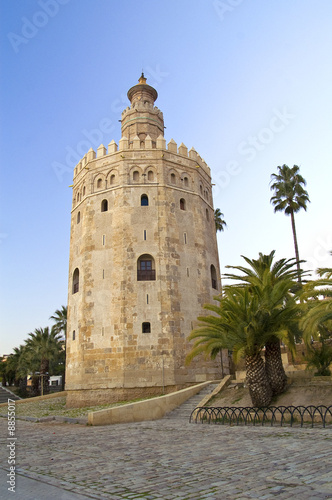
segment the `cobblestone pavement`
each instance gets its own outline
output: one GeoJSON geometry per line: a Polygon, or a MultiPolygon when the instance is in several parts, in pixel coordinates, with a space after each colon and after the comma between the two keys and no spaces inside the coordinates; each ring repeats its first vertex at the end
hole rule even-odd
{"type": "MultiPolygon", "coordinates": [[[[91,427],[78,424],[17,422],[17,473],[61,488],[60,500],[65,499],[68,491],[99,499],[157,499],[161,500],[246,499],[289,498],[307,500],[332,498],[332,429],[315,429],[254,427],[236,427],[192,424],[164,419],[159,421],[99,427],[91,427]]],[[[0,466],[6,470],[8,454],[6,450],[7,438],[6,419],[0,418],[1,447],[0,466]]],[[[25,498],[20,491],[18,474],[16,498],[25,498]]]]}

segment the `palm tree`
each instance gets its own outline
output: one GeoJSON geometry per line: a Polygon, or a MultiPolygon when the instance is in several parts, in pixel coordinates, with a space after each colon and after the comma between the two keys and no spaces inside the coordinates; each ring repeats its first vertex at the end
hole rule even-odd
{"type": "Polygon", "coordinates": [[[310,281],[304,286],[303,290],[302,297],[307,302],[302,306],[305,310],[305,315],[301,321],[301,325],[305,342],[309,345],[312,338],[318,338],[319,334],[318,330],[319,326],[329,328],[332,321],[332,268],[321,268],[316,270],[320,278],[316,280],[310,281]]]}
{"type": "Polygon", "coordinates": [[[329,343],[332,337],[332,268],[321,268],[316,271],[320,278],[307,283],[304,287],[302,296],[306,301],[302,306],[305,310],[304,318],[300,321],[303,329],[303,336],[308,349],[308,354],[307,358],[308,362],[307,368],[314,367],[317,371],[317,375],[331,375],[329,366],[332,361],[332,347],[329,343]],[[319,341],[315,344],[313,340],[319,341]]]}
{"type": "Polygon", "coordinates": [[[216,232],[220,231],[224,231],[224,228],[228,226],[227,225],[224,219],[223,220],[224,215],[220,210],[219,208],[216,208],[214,214],[215,223],[216,227],[216,232]]]}
{"type": "Polygon", "coordinates": [[[20,345],[19,347],[15,347],[12,354],[10,354],[5,362],[6,378],[9,384],[13,384],[17,387],[19,387],[19,395],[22,397],[26,397],[27,376],[30,370],[30,358],[25,345],[20,345]]]}
{"type": "Polygon", "coordinates": [[[294,215],[296,213],[302,208],[306,210],[308,201],[310,202],[308,194],[304,187],[306,183],[305,179],[299,174],[299,168],[296,164],[291,168],[284,164],[284,165],[278,167],[278,174],[271,174],[271,182],[274,181],[269,189],[274,190],[274,195],[270,200],[274,207],[274,212],[282,211],[287,215],[291,215],[291,220],[293,236],[298,273],[298,282],[301,283],[300,263],[294,215]]]}
{"type": "Polygon", "coordinates": [[[1,356],[0,359],[0,376],[2,385],[5,386],[7,382],[6,373],[6,360],[5,358],[1,356]]]}
{"type": "Polygon", "coordinates": [[[260,353],[265,340],[261,327],[261,319],[259,315],[259,305],[256,297],[252,296],[247,289],[225,287],[221,297],[216,297],[220,305],[206,304],[204,308],[213,312],[215,315],[202,316],[198,318],[202,325],[190,333],[189,340],[196,339],[191,352],[187,357],[186,362],[188,363],[196,356],[201,353],[208,355],[213,359],[222,348],[233,350],[233,357],[236,362],[242,355],[245,359],[248,385],[253,405],[259,407],[269,405],[272,395],[271,389],[265,375],[264,363],[260,353]]]}
{"type": "Polygon", "coordinates": [[[67,314],[68,310],[67,306],[62,306],[60,310],[56,310],[53,316],[49,317],[55,321],[54,329],[59,333],[63,332],[64,336],[64,340],[62,346],[63,348],[60,353],[59,359],[57,359],[55,363],[51,364],[54,375],[62,375],[62,388],[64,391],[65,385],[65,375],[66,353],[66,344],[67,322],[67,314]]]}
{"type": "MultiPolygon", "coordinates": [[[[246,257],[242,256],[249,265],[249,268],[241,266],[225,266],[228,268],[234,269],[243,273],[242,275],[234,274],[225,274],[225,277],[231,279],[239,281],[245,286],[249,287],[251,293],[259,294],[262,298],[262,306],[268,307],[276,287],[281,285],[285,295],[280,295],[280,306],[284,307],[288,300],[294,302],[297,288],[296,283],[296,278],[298,274],[296,267],[296,259],[281,259],[273,263],[275,251],[273,251],[267,255],[259,254],[259,258],[250,260],[246,257]]],[[[265,344],[265,370],[274,396],[282,393],[287,385],[287,377],[282,362],[280,343],[280,338],[276,335],[270,335],[265,344]]],[[[287,326],[287,334],[283,336],[284,342],[288,344],[292,350],[294,346],[294,336],[299,337],[299,331],[297,325],[298,317],[300,310],[297,315],[287,326]]],[[[301,275],[305,274],[302,270],[301,275]]]]}
{"type": "Polygon", "coordinates": [[[214,298],[219,301],[219,305],[208,304],[203,307],[215,314],[197,318],[202,324],[190,333],[189,340],[196,339],[191,352],[187,358],[187,362],[202,352],[214,358],[220,349],[225,348],[232,350],[235,361],[242,355],[245,359],[248,385],[253,405],[258,406],[266,406],[270,403],[274,392],[271,387],[270,378],[267,377],[264,361],[261,355],[263,347],[267,345],[269,341],[277,339],[285,341],[293,330],[297,321],[298,306],[294,298],[288,293],[294,282],[289,276],[272,283],[269,274],[265,272],[262,283],[252,286],[245,283],[238,285],[225,286],[221,296],[214,298]]]}
{"type": "Polygon", "coordinates": [[[62,349],[62,344],[59,336],[60,334],[55,327],[52,327],[51,332],[48,327],[35,329],[34,333],[30,333],[26,343],[26,347],[32,358],[33,362],[39,364],[39,371],[42,379],[43,391],[44,394],[48,392],[49,386],[48,382],[49,378],[49,372],[50,362],[56,359],[59,355],[62,349]]]}
{"type": "Polygon", "coordinates": [[[55,321],[54,330],[58,333],[59,333],[63,332],[65,339],[66,337],[67,323],[67,307],[62,305],[60,310],[56,310],[54,314],[49,318],[55,321]]]}

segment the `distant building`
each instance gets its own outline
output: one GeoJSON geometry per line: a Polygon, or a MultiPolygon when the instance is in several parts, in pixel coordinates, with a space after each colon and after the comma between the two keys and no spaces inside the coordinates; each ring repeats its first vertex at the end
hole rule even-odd
{"type": "Polygon", "coordinates": [[[185,366],[185,358],[191,347],[187,339],[204,304],[211,301],[220,291],[220,276],[210,172],[209,167],[193,148],[189,152],[184,144],[177,146],[173,139],[165,146],[163,113],[154,105],[158,92],[147,84],[143,74],[138,83],[127,92],[131,105],[123,111],[121,119],[122,136],[118,145],[112,140],[108,146],[100,145],[96,152],[90,149],[74,170],[70,247],[66,373],[67,405],[74,406],[110,402],[168,392],[204,381],[221,377],[220,362],[197,358],[189,366],[185,366]]]}
{"type": "Polygon", "coordinates": [[[61,387],[62,383],[62,377],[61,375],[59,376],[50,376],[49,379],[49,385],[52,387],[61,387]]]}

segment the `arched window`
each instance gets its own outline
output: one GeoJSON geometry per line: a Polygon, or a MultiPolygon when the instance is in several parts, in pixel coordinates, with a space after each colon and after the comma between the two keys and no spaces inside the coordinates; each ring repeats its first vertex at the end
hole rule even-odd
{"type": "Polygon", "coordinates": [[[148,170],[148,181],[153,181],[154,179],[154,173],[151,169],[149,172],[148,170]]]}
{"type": "Polygon", "coordinates": [[[149,204],[148,196],[145,194],[144,193],[141,197],[141,206],[148,206],[149,204]]]}
{"type": "Polygon", "coordinates": [[[201,196],[203,193],[203,189],[201,184],[200,186],[200,190],[201,196]]]}
{"type": "Polygon", "coordinates": [[[217,278],[216,269],[214,265],[211,265],[210,269],[211,271],[211,280],[212,288],[217,290],[218,289],[217,284],[217,278]]]}
{"type": "Polygon", "coordinates": [[[85,185],[83,188],[83,196],[85,196],[86,190],[85,185]]]}
{"type": "Polygon", "coordinates": [[[190,186],[189,185],[188,177],[184,177],[184,186],[186,187],[190,186]]]}
{"type": "Polygon", "coordinates": [[[138,171],[134,171],[133,174],[133,179],[134,181],[138,181],[139,179],[139,173],[138,171]]]}
{"type": "Polygon", "coordinates": [[[137,262],[137,280],[140,281],[148,281],[155,280],[156,278],[155,268],[155,264],[154,260],[152,256],[148,254],[143,254],[145,255],[140,256],[137,262]]]}
{"type": "Polygon", "coordinates": [[[172,184],[176,184],[176,177],[174,173],[172,173],[171,176],[171,182],[172,184]]]}
{"type": "Polygon", "coordinates": [[[101,212],[105,212],[108,211],[108,202],[105,198],[101,203],[101,212]]]}
{"type": "Polygon", "coordinates": [[[79,193],[77,193],[77,197],[76,201],[79,202],[79,193]]]}
{"type": "Polygon", "coordinates": [[[72,334],[72,340],[75,340],[76,336],[75,331],[75,329],[72,334]]]}
{"type": "Polygon", "coordinates": [[[97,188],[99,188],[99,190],[102,186],[102,180],[100,177],[97,181],[97,188]]]}
{"type": "Polygon", "coordinates": [[[111,185],[115,184],[115,174],[112,174],[110,178],[110,183],[111,185]]]}
{"type": "Polygon", "coordinates": [[[80,223],[80,210],[77,214],[77,224],[80,223]]]}
{"type": "Polygon", "coordinates": [[[73,276],[73,280],[72,293],[74,294],[78,292],[79,290],[79,270],[77,267],[74,271],[73,276]]]}
{"type": "Polygon", "coordinates": [[[151,333],[151,326],[150,322],[143,322],[142,325],[142,333],[151,333]]]}
{"type": "Polygon", "coordinates": [[[206,218],[209,222],[209,212],[207,208],[206,211],[206,218]]]}
{"type": "Polygon", "coordinates": [[[182,210],[186,210],[186,203],[184,199],[182,197],[180,200],[180,209],[182,210]]]}

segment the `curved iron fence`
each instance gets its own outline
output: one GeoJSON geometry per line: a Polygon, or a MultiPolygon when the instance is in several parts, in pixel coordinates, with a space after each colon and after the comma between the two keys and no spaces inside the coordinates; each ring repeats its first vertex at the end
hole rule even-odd
{"type": "Polygon", "coordinates": [[[278,425],[282,426],[285,425],[305,427],[312,427],[317,426],[325,428],[327,426],[332,425],[332,406],[319,405],[321,406],[272,406],[263,408],[243,407],[198,407],[193,410],[190,416],[189,422],[227,425],[271,425],[269,426],[278,425]]]}

